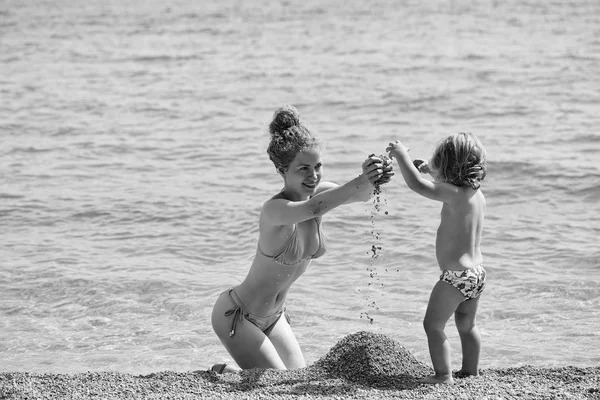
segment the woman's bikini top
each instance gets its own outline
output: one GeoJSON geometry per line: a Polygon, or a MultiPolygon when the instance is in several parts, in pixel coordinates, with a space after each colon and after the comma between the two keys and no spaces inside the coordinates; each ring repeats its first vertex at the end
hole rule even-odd
{"type": "Polygon", "coordinates": [[[272,256],[266,254],[258,247],[259,252],[264,256],[272,259],[277,263],[281,265],[294,265],[299,263],[302,261],[310,259],[314,259],[322,256],[326,251],[325,239],[320,229],[321,222],[321,218],[313,218],[313,219],[317,225],[317,229],[319,241],[319,245],[317,251],[311,257],[305,258],[301,258],[304,252],[302,247],[300,247],[297,237],[297,229],[296,224],[294,224],[293,231],[291,235],[279,252],[272,256]]]}

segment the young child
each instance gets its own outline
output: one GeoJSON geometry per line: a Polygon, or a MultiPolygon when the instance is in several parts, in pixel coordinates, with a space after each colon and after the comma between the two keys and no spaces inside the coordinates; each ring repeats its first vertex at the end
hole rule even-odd
{"type": "Polygon", "coordinates": [[[436,236],[436,257],[442,273],[431,294],[423,323],[427,336],[429,350],[435,374],[421,381],[425,383],[453,383],[450,355],[450,346],[444,331],[445,325],[453,313],[461,342],[463,359],[462,368],[456,376],[477,375],[480,352],[480,333],[475,321],[480,295],[486,284],[486,273],[482,265],[483,260],[480,245],[486,204],[484,196],[480,189],[480,183],[486,175],[486,151],[478,139],[470,133],[458,133],[449,136],[440,142],[434,152],[430,162],[418,159],[412,162],[406,147],[397,140],[390,143],[386,150],[392,158],[396,158],[403,177],[410,189],[425,197],[442,202],[441,221],[436,236]],[[431,174],[434,182],[422,177],[418,172],[431,174]]]}

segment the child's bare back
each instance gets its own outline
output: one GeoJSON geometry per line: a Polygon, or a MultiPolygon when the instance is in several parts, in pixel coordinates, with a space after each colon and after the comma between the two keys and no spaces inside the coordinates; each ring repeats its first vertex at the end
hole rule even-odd
{"type": "Polygon", "coordinates": [[[444,202],[441,211],[441,221],[437,231],[436,242],[436,256],[440,269],[454,270],[469,269],[481,264],[483,260],[480,247],[486,205],[484,196],[480,189],[474,190],[468,186],[459,189],[454,200],[448,203],[444,202]]]}

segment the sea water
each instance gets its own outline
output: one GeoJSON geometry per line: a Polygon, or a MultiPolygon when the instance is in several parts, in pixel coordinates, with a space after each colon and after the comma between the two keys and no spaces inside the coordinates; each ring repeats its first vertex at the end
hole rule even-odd
{"type": "MultiPolygon", "coordinates": [[[[210,311],[219,292],[244,280],[256,248],[260,205],[282,188],[282,180],[267,157],[268,123],[277,105],[295,104],[308,127],[324,142],[324,179],[342,184],[358,175],[366,155],[384,152],[389,142],[399,138],[415,157],[427,158],[440,138],[458,131],[471,131],[481,139],[488,152],[488,174],[482,187],[488,203],[482,245],[489,282],[477,316],[482,335],[481,367],[598,365],[600,336],[600,112],[598,69],[600,58],[600,3],[594,0],[548,1],[519,0],[343,1],[292,0],[266,3],[253,0],[162,1],[5,0],[0,6],[0,371],[63,372],[108,371],[139,373],[205,369],[214,362],[231,360],[210,327],[210,311]]],[[[292,287],[286,305],[308,364],[319,359],[344,336],[363,330],[385,333],[405,346],[420,360],[430,363],[422,321],[431,288],[439,277],[434,246],[441,204],[420,197],[407,188],[399,173],[371,201],[343,206],[325,215],[323,226],[329,248],[292,287]]],[[[459,338],[451,320],[446,330],[452,346],[455,368],[461,363],[459,338]]]]}

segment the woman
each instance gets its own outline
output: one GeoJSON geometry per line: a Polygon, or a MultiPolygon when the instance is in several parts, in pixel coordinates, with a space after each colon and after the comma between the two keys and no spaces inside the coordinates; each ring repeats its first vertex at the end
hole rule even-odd
{"type": "MultiPolygon", "coordinates": [[[[312,259],[320,257],[326,252],[326,245],[321,226],[322,215],[343,204],[368,200],[373,190],[373,185],[388,182],[393,174],[391,161],[372,156],[362,164],[362,174],[342,185],[321,181],[323,170],[320,143],[300,121],[298,112],[293,106],[285,106],[276,110],[270,126],[271,140],[267,152],[284,182],[283,189],[263,204],[259,219],[259,237],[255,258],[247,275],[242,283],[223,292],[215,303],[212,315],[212,327],[231,356],[242,369],[259,368],[289,369],[305,367],[305,360],[285,312],[285,300],[291,286],[306,270],[312,259]]],[[[235,367],[217,363],[211,369],[219,373],[238,371],[235,367]]]]}

